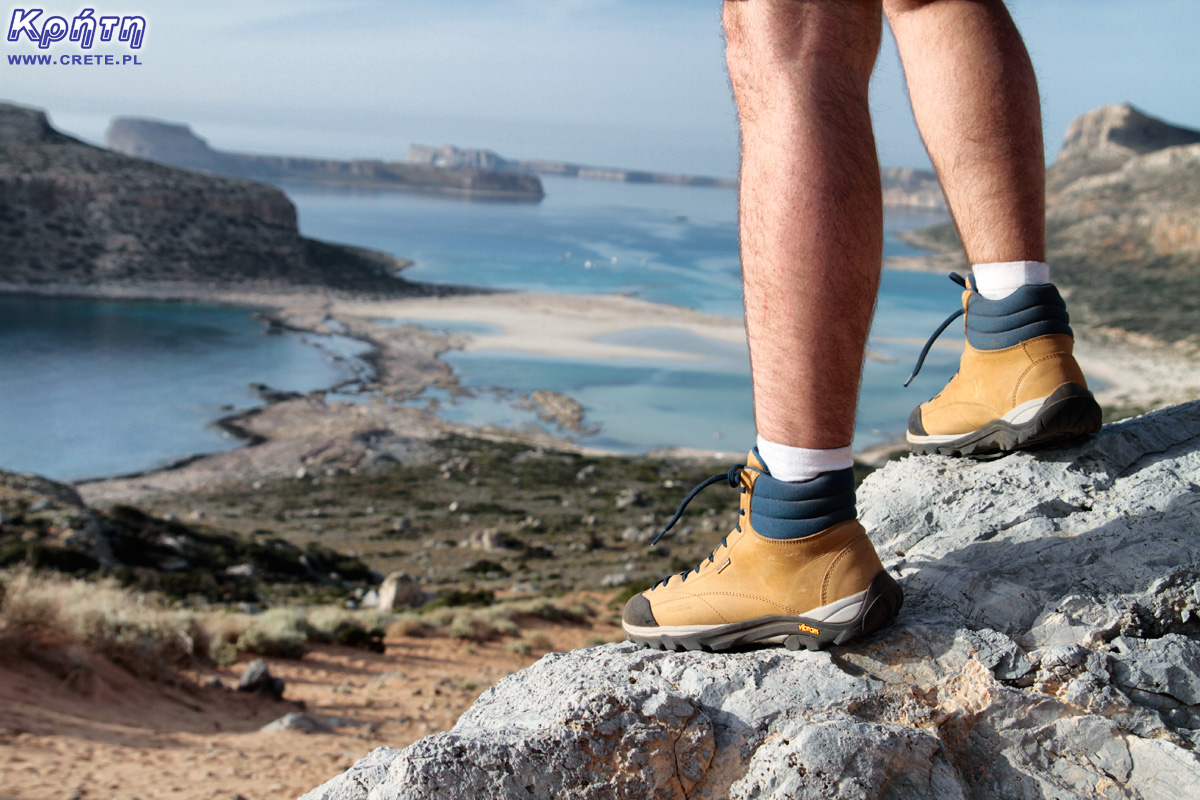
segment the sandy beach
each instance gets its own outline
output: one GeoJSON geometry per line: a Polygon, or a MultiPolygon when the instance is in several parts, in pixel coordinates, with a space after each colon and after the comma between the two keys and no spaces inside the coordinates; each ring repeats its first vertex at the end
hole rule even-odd
{"type": "MultiPolygon", "coordinates": [[[[529,442],[552,448],[579,451],[580,447],[544,431],[480,428],[442,420],[430,406],[403,403],[430,386],[455,391],[457,377],[438,356],[450,349],[505,351],[603,362],[618,359],[694,361],[705,358],[703,340],[738,346],[746,341],[742,321],[626,297],[515,292],[401,299],[352,299],[332,293],[234,293],[197,290],[185,298],[263,308],[268,317],[289,328],[320,333],[341,332],[370,342],[375,350],[369,357],[377,371],[366,403],[326,402],[323,391],[281,400],[222,422],[228,431],[257,443],[234,451],[200,457],[175,468],[144,475],[87,483],[80,490],[90,502],[126,501],[164,490],[183,490],[236,476],[247,480],[284,475],[304,467],[314,451],[354,450],[356,437],[369,430],[401,431],[415,442],[455,433],[529,442]],[[435,328],[465,323],[485,326],[478,333],[443,333],[435,328]],[[655,335],[666,330],[689,334],[691,345],[679,346],[679,337],[655,335]]],[[[1108,408],[1137,413],[1200,395],[1200,370],[1188,352],[1120,331],[1077,329],[1077,354],[1085,372],[1097,382],[1099,400],[1108,408]]],[[[897,420],[896,440],[861,454],[870,463],[902,446],[903,420],[897,420]]],[[[742,444],[727,450],[679,450],[680,455],[737,458],[742,444]]],[[[962,345],[945,339],[934,346],[950,351],[962,345]]]]}

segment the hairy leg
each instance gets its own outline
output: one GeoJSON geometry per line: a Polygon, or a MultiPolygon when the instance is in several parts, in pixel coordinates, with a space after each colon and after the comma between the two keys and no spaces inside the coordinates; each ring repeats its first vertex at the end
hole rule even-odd
{"type": "Polygon", "coordinates": [[[862,360],[879,281],[882,249],[882,212],[880,178],[868,106],[868,88],[881,34],[882,16],[879,0],[725,0],[724,9],[728,67],[741,124],[742,142],[739,222],[747,327],[751,357],[756,425],[760,436],[782,445],[810,448],[837,448],[851,444],[862,360]]]}
{"type": "Polygon", "coordinates": [[[903,62],[913,113],[946,195],[970,263],[1045,261],[1045,170],[1039,96],[1034,72],[1026,48],[1002,0],[884,0],[884,7],[903,62]]]}

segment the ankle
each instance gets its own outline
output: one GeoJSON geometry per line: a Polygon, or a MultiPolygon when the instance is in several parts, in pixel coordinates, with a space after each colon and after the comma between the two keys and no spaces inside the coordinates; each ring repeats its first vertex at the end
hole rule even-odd
{"type": "Polygon", "coordinates": [[[992,300],[980,295],[972,295],[969,300],[966,317],[966,333],[969,344],[977,350],[998,350],[1016,346],[1031,339],[1049,335],[1073,336],[1065,303],[1054,284],[1045,282],[1021,286],[1000,300],[992,300]]]}
{"type": "Polygon", "coordinates": [[[1042,261],[1012,261],[975,264],[972,268],[974,289],[988,300],[999,300],[1005,298],[1024,286],[1050,283],[1049,265],[1042,261]]]}
{"type": "Polygon", "coordinates": [[[853,465],[852,448],[848,446],[838,448],[822,449],[795,447],[772,442],[759,435],[756,440],[755,452],[770,475],[778,480],[791,482],[810,480],[824,473],[845,469],[853,465]]]}
{"type": "Polygon", "coordinates": [[[783,540],[803,538],[824,531],[837,524],[856,518],[855,478],[852,466],[842,469],[824,472],[816,477],[802,481],[782,481],[769,474],[758,475],[755,480],[749,508],[750,525],[756,533],[767,538],[783,540]]]}

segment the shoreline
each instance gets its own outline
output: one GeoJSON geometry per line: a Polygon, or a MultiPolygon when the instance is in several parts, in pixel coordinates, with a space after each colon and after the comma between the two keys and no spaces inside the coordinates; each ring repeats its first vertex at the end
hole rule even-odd
{"type": "MultiPolygon", "coordinates": [[[[335,292],[207,290],[190,286],[186,297],[177,291],[173,300],[219,303],[254,308],[271,325],[319,335],[338,334],[364,341],[371,349],[361,357],[375,372],[363,385],[363,402],[325,402],[334,387],[268,401],[263,405],[214,422],[245,443],[234,450],[190,456],[168,466],[139,473],[75,482],[89,502],[128,500],[151,493],[204,486],[232,475],[244,483],[305,470],[334,450],[348,455],[348,461],[370,460],[373,449],[353,444],[368,431],[386,430],[406,440],[413,451],[442,436],[455,435],[522,442],[549,449],[590,454],[607,454],[604,450],[585,447],[544,430],[516,430],[491,425],[479,427],[440,419],[434,404],[412,405],[413,398],[429,387],[460,393],[457,378],[440,356],[449,349],[496,350],[595,361],[629,358],[694,360],[705,356],[683,349],[608,343],[596,339],[648,329],[672,329],[726,345],[745,341],[742,321],[616,295],[573,295],[530,292],[505,292],[398,298],[361,297],[335,292]],[[496,331],[466,334],[440,332],[422,326],[439,322],[487,324],[496,331]]],[[[1168,346],[1121,332],[1080,330],[1077,355],[1086,373],[1106,383],[1096,394],[1103,405],[1139,412],[1197,396],[1200,386],[1182,377],[1195,370],[1195,361],[1168,346]]],[[[689,460],[740,457],[740,451],[661,447],[651,453],[689,460]]],[[[875,464],[905,445],[900,437],[863,449],[856,457],[875,464]]],[[[163,297],[123,294],[119,299],[158,300],[163,297]]]]}

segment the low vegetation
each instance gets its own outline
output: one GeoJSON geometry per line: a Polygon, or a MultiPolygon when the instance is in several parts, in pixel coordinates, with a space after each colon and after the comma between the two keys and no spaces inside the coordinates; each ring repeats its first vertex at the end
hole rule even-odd
{"type": "Polygon", "coordinates": [[[88,580],[25,567],[0,571],[0,657],[17,656],[33,660],[71,682],[85,685],[92,657],[102,657],[145,679],[172,680],[180,668],[206,664],[229,665],[249,655],[299,659],[313,643],[358,647],[384,653],[384,637],[448,637],[477,642],[509,638],[508,649],[522,653],[550,647],[543,634],[526,628],[536,622],[589,624],[596,612],[587,604],[558,602],[542,598],[457,606],[431,603],[424,608],[397,614],[332,606],[276,607],[257,614],[220,608],[198,609],[185,607],[165,596],[128,589],[112,579],[88,580]]]}

